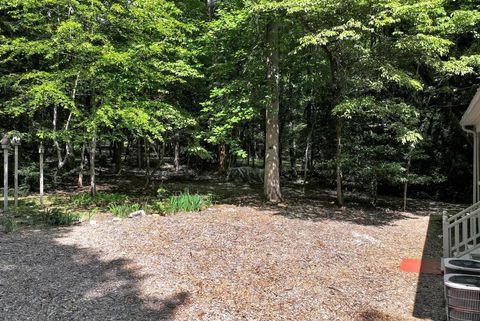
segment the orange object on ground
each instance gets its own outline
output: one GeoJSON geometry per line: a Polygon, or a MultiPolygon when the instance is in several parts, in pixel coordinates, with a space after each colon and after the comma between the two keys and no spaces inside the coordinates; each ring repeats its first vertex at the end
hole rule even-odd
{"type": "Polygon", "coordinates": [[[400,270],[407,272],[421,273],[432,274],[442,274],[440,260],[432,260],[410,259],[402,259],[400,266],[400,270]]]}

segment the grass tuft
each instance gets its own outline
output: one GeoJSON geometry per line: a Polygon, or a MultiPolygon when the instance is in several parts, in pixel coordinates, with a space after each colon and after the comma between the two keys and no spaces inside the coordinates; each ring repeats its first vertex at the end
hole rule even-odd
{"type": "Polygon", "coordinates": [[[17,225],[14,219],[9,217],[5,217],[0,219],[0,225],[3,226],[4,230],[5,233],[9,233],[14,231],[17,227],[17,225]]]}
{"type": "Polygon", "coordinates": [[[179,195],[171,196],[168,200],[166,208],[168,212],[174,212],[172,213],[181,212],[185,212],[200,211],[212,205],[211,195],[190,194],[187,190],[179,195]]]}
{"type": "Polygon", "coordinates": [[[119,204],[112,204],[109,208],[109,210],[114,216],[123,218],[128,216],[131,213],[137,211],[141,209],[141,206],[138,204],[127,205],[119,204]]]}

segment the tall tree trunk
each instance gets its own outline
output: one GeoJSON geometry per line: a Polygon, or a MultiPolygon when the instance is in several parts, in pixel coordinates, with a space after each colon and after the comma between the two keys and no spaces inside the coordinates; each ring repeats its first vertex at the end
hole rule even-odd
{"type": "Polygon", "coordinates": [[[165,141],[162,141],[159,155],[159,162],[158,166],[159,170],[164,164],[165,150],[166,145],[165,147],[165,141]]]}
{"type": "Polygon", "coordinates": [[[252,160],[252,166],[254,169],[256,165],[255,163],[257,156],[257,143],[255,138],[253,138],[253,144],[252,142],[253,147],[252,160]]]}
{"type": "MultiPolygon", "coordinates": [[[[342,162],[342,142],[343,122],[341,118],[337,116],[336,121],[336,155],[335,159],[336,165],[336,180],[337,202],[339,206],[344,206],[343,183],[343,174],[341,160],[342,162]]],[[[336,59],[328,47],[325,45],[322,47],[329,60],[330,66],[330,70],[331,84],[330,93],[331,107],[334,108],[338,102],[339,97],[341,97],[341,88],[337,78],[338,63],[336,59]]]]}
{"type": "Polygon", "coordinates": [[[340,207],[344,205],[343,186],[343,174],[341,161],[342,155],[342,140],[343,122],[339,117],[336,121],[336,181],[337,199],[337,203],[340,207]]]}
{"type": "Polygon", "coordinates": [[[412,158],[410,154],[407,158],[406,175],[406,179],[404,183],[403,200],[403,211],[406,211],[407,205],[408,186],[409,180],[408,182],[408,177],[410,170],[412,158]]]}
{"type": "Polygon", "coordinates": [[[297,178],[296,165],[296,142],[294,134],[294,128],[293,121],[290,121],[289,126],[289,130],[290,134],[288,142],[289,146],[289,153],[290,165],[293,177],[297,178]]]}
{"type": "Polygon", "coordinates": [[[308,171],[311,166],[312,142],[314,127],[316,120],[316,112],[314,103],[312,102],[309,106],[306,113],[307,123],[307,130],[306,145],[304,157],[304,185],[306,184],[308,177],[308,171]]]}
{"type": "Polygon", "coordinates": [[[180,144],[178,136],[175,138],[174,147],[174,160],[175,172],[178,172],[180,169],[180,144]]]}
{"type": "Polygon", "coordinates": [[[122,157],[124,150],[124,141],[118,141],[120,142],[116,142],[115,145],[114,162],[115,166],[114,170],[116,174],[120,173],[121,172],[122,162],[122,157]]]}
{"type": "Polygon", "coordinates": [[[268,49],[267,58],[267,80],[269,87],[270,100],[266,109],[266,129],[265,152],[265,161],[264,192],[267,199],[273,202],[278,202],[282,200],[280,185],[279,158],[279,77],[279,27],[277,21],[271,21],[267,26],[267,45],[268,49]]]}
{"type": "Polygon", "coordinates": [[[142,144],[140,138],[137,138],[137,165],[139,169],[142,169],[143,167],[143,163],[142,148],[142,144]]]}
{"type": "Polygon", "coordinates": [[[96,133],[94,133],[91,141],[90,152],[90,191],[92,196],[96,196],[97,191],[96,187],[95,166],[95,162],[96,144],[97,142],[96,133]]]}
{"type": "MultiPolygon", "coordinates": [[[[53,141],[55,147],[57,151],[57,169],[59,170],[63,168],[67,163],[69,159],[73,153],[72,148],[70,142],[66,142],[65,151],[66,151],[65,156],[66,157],[62,157],[62,150],[58,141],[56,136],[53,141]]],[[[80,74],[77,73],[72,92],[71,97],[73,103],[75,103],[80,74]]],[[[57,130],[58,118],[58,110],[57,106],[54,106],[53,113],[53,119],[52,123],[54,132],[58,131],[57,130]]],[[[73,115],[73,111],[70,111],[65,124],[64,129],[66,132],[69,130],[70,124],[72,120],[73,115]]]]}
{"type": "Polygon", "coordinates": [[[210,20],[213,20],[215,13],[215,4],[216,0],[207,0],[207,4],[208,16],[210,20]]]}
{"type": "Polygon", "coordinates": [[[221,143],[219,147],[219,173],[223,174],[226,170],[226,145],[225,143],[221,143]]]}
{"type": "Polygon", "coordinates": [[[84,142],[82,145],[81,151],[80,162],[78,178],[78,187],[81,188],[83,187],[84,166],[85,164],[85,155],[86,145],[84,142]]]}
{"type": "Polygon", "coordinates": [[[150,168],[150,148],[148,140],[145,137],[144,139],[144,147],[145,167],[145,188],[148,188],[152,179],[150,168]]]}

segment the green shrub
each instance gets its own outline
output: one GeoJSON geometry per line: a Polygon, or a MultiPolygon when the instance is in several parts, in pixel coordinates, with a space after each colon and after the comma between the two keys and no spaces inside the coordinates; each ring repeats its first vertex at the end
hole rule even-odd
{"type": "Polygon", "coordinates": [[[166,213],[168,210],[168,208],[164,201],[156,201],[150,206],[155,213],[162,214],[166,213]]]}
{"type": "Polygon", "coordinates": [[[16,223],[12,218],[8,217],[5,217],[0,219],[0,226],[1,224],[4,228],[5,233],[9,233],[13,231],[17,228],[17,224],[16,223]]]}
{"type": "Polygon", "coordinates": [[[22,185],[26,185],[27,191],[27,192],[39,186],[39,179],[40,175],[38,163],[31,163],[31,164],[27,166],[24,163],[19,169],[19,178],[22,183],[23,181],[22,185]]]}
{"type": "Polygon", "coordinates": [[[102,207],[106,206],[110,204],[119,204],[124,203],[128,201],[128,196],[124,195],[125,194],[100,192],[94,197],[88,192],[85,192],[74,195],[70,198],[71,204],[75,206],[80,207],[97,206],[102,207]]]}
{"type": "Polygon", "coordinates": [[[123,194],[115,193],[109,193],[99,192],[95,198],[97,203],[100,205],[106,205],[114,203],[120,204],[118,203],[124,203],[128,201],[128,196],[123,194]]]}
{"type": "Polygon", "coordinates": [[[163,199],[167,194],[167,189],[163,187],[159,187],[157,190],[157,196],[159,199],[163,199]]]}
{"type": "Polygon", "coordinates": [[[117,204],[114,204],[110,205],[109,210],[114,216],[119,217],[126,217],[131,213],[137,211],[141,209],[141,206],[138,204],[129,205],[117,204]]]}
{"type": "Polygon", "coordinates": [[[74,206],[81,207],[88,206],[93,204],[94,198],[88,193],[81,193],[73,195],[70,198],[71,204],[74,206]]]}
{"type": "Polygon", "coordinates": [[[199,211],[208,207],[212,204],[211,197],[210,195],[190,194],[187,190],[179,195],[173,196],[170,197],[167,204],[167,212],[179,212],[183,211],[187,212],[194,211],[199,211]]]}
{"type": "MultiPolygon", "coordinates": [[[[18,196],[20,197],[24,197],[28,195],[29,191],[29,186],[25,185],[20,185],[18,191],[18,196]]],[[[13,196],[15,192],[14,188],[9,188],[8,191],[9,196],[11,197],[13,196]]],[[[5,188],[0,188],[0,195],[3,195],[4,189],[5,188]]]]}
{"type": "Polygon", "coordinates": [[[257,184],[263,182],[264,176],[264,169],[248,167],[238,167],[229,169],[227,177],[227,181],[231,181],[247,183],[252,183],[257,184]]]}
{"type": "Polygon", "coordinates": [[[74,223],[79,222],[81,217],[78,213],[70,212],[64,212],[60,209],[56,208],[47,208],[42,215],[42,220],[46,225],[55,226],[63,226],[70,225],[74,223]]]}

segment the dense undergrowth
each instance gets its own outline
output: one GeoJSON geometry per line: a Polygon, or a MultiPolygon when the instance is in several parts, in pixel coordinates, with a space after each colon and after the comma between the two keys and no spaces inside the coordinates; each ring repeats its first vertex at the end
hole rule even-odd
{"type": "Polygon", "coordinates": [[[49,195],[44,198],[44,205],[40,205],[39,199],[27,196],[20,199],[18,208],[11,208],[5,213],[0,213],[0,225],[5,232],[10,232],[18,228],[28,226],[66,226],[92,220],[98,213],[110,214],[116,217],[123,218],[136,211],[143,210],[146,214],[167,215],[171,213],[183,212],[200,211],[212,205],[212,196],[195,193],[191,193],[187,190],[177,194],[168,195],[166,191],[162,189],[158,196],[154,198],[143,196],[133,197],[122,193],[106,192],[100,192],[93,196],[87,192],[83,192],[72,194],[63,194],[49,195]]]}

